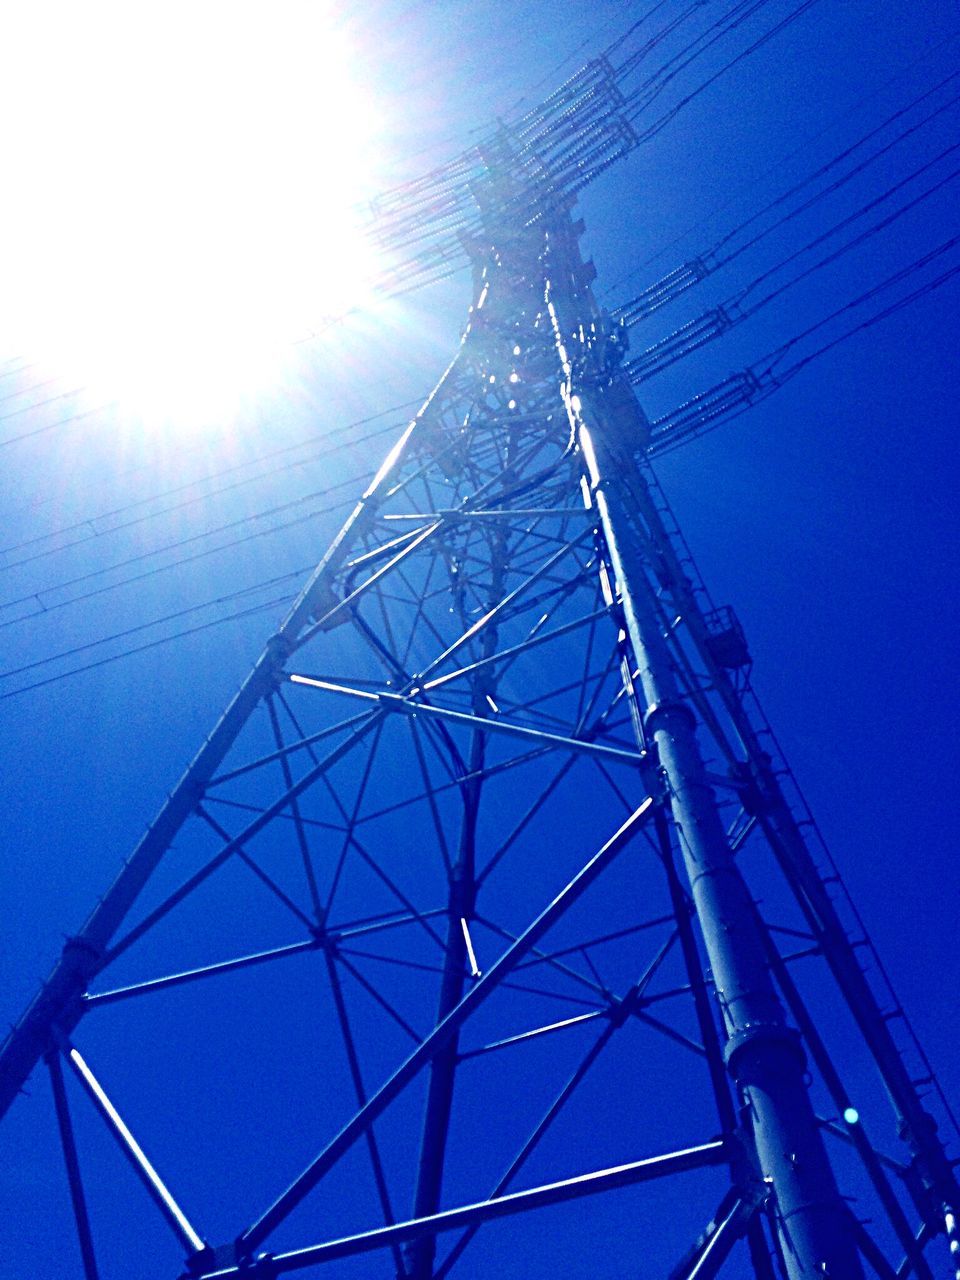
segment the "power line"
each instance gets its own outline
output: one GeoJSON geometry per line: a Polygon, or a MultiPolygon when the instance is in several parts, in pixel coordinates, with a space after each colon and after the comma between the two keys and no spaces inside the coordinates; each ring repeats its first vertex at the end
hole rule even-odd
{"type": "Polygon", "coordinates": [[[284,595],[233,614],[198,625],[159,639],[127,649],[117,654],[90,662],[61,673],[0,694],[0,702],[34,690],[54,684],[78,674],[105,666],[124,658],[138,654],[236,620],[256,615],[289,603],[289,595],[284,595]]]}
{"type": "MultiPolygon", "coordinates": [[[[728,34],[740,27],[769,4],[772,0],[739,0],[729,11],[717,19],[629,94],[626,99],[626,107],[633,107],[633,120],[654,101],[678,75],[728,34]]],[[[692,6],[690,12],[695,11],[696,6],[692,6]]],[[[816,0],[805,0],[807,4],[816,0]]]]}
{"type": "MultiPolygon", "coordinates": [[[[658,79],[662,82],[649,99],[638,105],[637,96],[643,92],[643,87],[634,91],[634,96],[633,109],[636,116],[648,106],[653,99],[661,93],[668,83],[672,81],[682,71],[697,57],[701,56],[704,52],[720,39],[734,30],[738,28],[751,18],[770,1],[768,0],[756,0],[752,3],[747,3],[747,0],[741,0],[741,2],[735,5],[725,14],[692,41],[682,50],[671,58],[646,81],[645,85],[648,90],[653,88],[658,79]],[[682,59],[685,55],[689,55],[684,62],[682,59]]],[[[804,0],[804,3],[799,4],[788,14],[766,31],[751,44],[746,48],[740,51],[734,58],[730,60],[721,67],[699,86],[689,95],[656,122],[651,126],[652,132],[648,130],[646,134],[640,136],[640,140],[645,140],[660,130],[668,120],[673,118],[680,109],[700,93],[710,86],[715,80],[735,66],[765,44],[777,34],[793,23],[809,9],[817,0],[804,0]]],[[[88,593],[88,596],[78,597],[74,600],[63,602],[62,605],[52,606],[55,608],[63,607],[67,604],[74,603],[78,600],[87,598],[93,595],[99,595],[103,591],[114,589],[114,586],[119,587],[146,577],[152,576],[153,573],[162,572],[206,555],[213,554],[217,551],[226,549],[231,546],[235,546],[251,537],[259,536],[263,536],[267,533],[277,531],[275,530],[264,530],[235,541],[216,548],[212,548],[203,552],[196,556],[190,556],[178,561],[173,562],[171,565],[160,567],[145,574],[140,574],[109,587],[97,590],[99,591],[88,593]]],[[[775,296],[792,286],[807,275],[826,264],[826,262],[834,260],[836,256],[839,256],[839,252],[844,252],[855,243],[861,243],[863,236],[833,255],[817,264],[803,273],[792,281],[782,286],[775,292],[752,307],[746,314],[751,314],[761,306],[764,305],[775,296]]],[[[74,582],[92,578],[131,562],[137,559],[145,558],[150,555],[159,554],[165,549],[170,548],[161,548],[155,551],[144,553],[144,557],[135,557],[128,561],[124,561],[117,565],[93,571],[89,574],[83,575],[78,579],[73,579],[67,583],[59,584],[59,587],[50,588],[44,589],[47,591],[57,590],[74,582]]],[[[721,245],[728,242],[732,235],[743,229],[743,227],[751,224],[759,217],[789,197],[799,189],[794,187],[790,192],[784,194],[775,201],[756,214],[739,228],[730,233],[719,242],[721,245]]],[[[827,171],[837,163],[844,158],[861,143],[856,143],[853,148],[849,148],[838,156],[834,157],[827,165],[817,172],[817,176],[827,171]]],[[[807,251],[815,244],[821,242],[823,236],[805,246],[794,255],[789,258],[783,260],[777,267],[784,265],[800,254],[807,251]]],[[[181,506],[190,505],[190,503],[184,503],[174,507],[167,508],[160,512],[156,512],[141,518],[148,519],[162,515],[181,508],[181,506]]],[[[102,536],[103,534],[116,532],[128,525],[122,525],[91,535],[92,536],[102,536]]],[[[661,41],[676,28],[674,24],[659,35],[657,42],[661,41]]],[[[298,501],[308,501],[330,491],[322,490],[315,494],[298,501]]],[[[885,124],[872,131],[867,137],[875,136],[878,131],[888,125],[891,121],[887,120],[885,124]]],[[[198,538],[209,536],[216,532],[221,531],[230,526],[221,526],[220,530],[210,531],[203,535],[198,535],[198,538]]],[[[78,522],[76,525],[67,527],[66,532],[81,527],[88,522],[78,522]]],[[[761,280],[766,276],[761,276],[754,281],[752,285],[748,286],[744,293],[748,292],[752,288],[761,280]]],[[[190,500],[192,502],[205,501],[210,495],[204,495],[190,500]]],[[[36,593],[31,593],[31,597],[24,597],[20,599],[34,598],[44,594],[44,590],[36,593]]],[[[37,433],[51,429],[55,424],[49,424],[39,429],[37,433]]],[[[153,498],[140,500],[140,504],[130,504],[131,506],[140,505],[149,501],[155,501],[156,497],[153,498]]],[[[895,119],[902,115],[909,108],[905,108],[900,112],[895,114],[891,119],[895,119]]],[[[917,125],[905,132],[904,137],[908,133],[914,132],[921,125],[917,125]]],[[[192,482],[193,485],[204,483],[211,477],[208,477],[202,480],[192,482]]],[[[921,101],[936,90],[931,90],[916,101],[921,101]]],[[[944,81],[942,81],[940,87],[955,77],[950,76],[944,81]]],[[[67,548],[56,548],[55,550],[44,554],[54,554],[58,551],[67,548]]],[[[259,513],[252,518],[260,518],[269,513],[259,513]]],[[[661,6],[657,5],[649,12],[652,14],[661,6]]],[[[303,447],[298,445],[296,446],[288,446],[288,450],[303,447]]],[[[746,245],[736,252],[743,252],[748,245],[746,245]]],[[[230,486],[219,492],[225,492],[234,486],[230,486]]],[[[52,534],[44,535],[44,537],[58,536],[54,533],[52,534]]],[[[946,108],[941,108],[933,114],[937,114],[946,108]]],[[[157,622],[149,624],[143,624],[144,626],[151,625],[157,625],[157,622]]],[[[700,6],[692,6],[690,12],[700,6]]],[[[196,608],[205,607],[209,607],[209,604],[204,606],[195,606],[196,608]]],[[[833,228],[829,234],[832,234],[837,228],[833,228]]],[[[76,545],[76,543],[68,543],[67,546],[76,545]]],[[[722,261],[730,261],[729,256],[722,261]]],[[[77,540],[80,541],[87,541],[87,538],[77,540]]],[[[193,486],[181,486],[181,488],[187,488],[193,486]]],[[[857,216],[862,216],[863,209],[857,216]]],[[[19,561],[18,564],[22,563],[26,563],[26,561],[19,561]]],[[[640,24],[634,24],[634,29],[640,24]]],[[[600,119],[606,118],[601,114],[600,119]]],[[[790,215],[791,217],[796,215],[796,210],[795,213],[790,215]]],[[[120,512],[127,508],[120,508],[120,512]]],[[[889,144],[884,151],[889,149],[889,144]]],[[[900,210],[895,216],[899,216],[900,210]]],[[[382,430],[388,430],[391,428],[385,428],[382,430]]],[[[11,441],[1,443],[13,443],[11,441]]],[[[298,463],[289,465],[301,465],[298,463]]],[[[237,469],[231,467],[231,471],[237,469]]],[[[252,481],[245,481],[242,483],[247,483],[252,481]]],[[[193,541],[189,539],[183,542],[193,541]]],[[[42,558],[39,556],[30,558],[42,558]]],[[[866,206],[867,209],[873,206],[866,206]]],[[[628,102],[632,101],[628,97],[628,102]]],[[[290,524],[300,522],[295,521],[290,524]]],[[[280,527],[290,527],[286,525],[280,527]]],[[[224,473],[214,473],[217,474],[226,474],[224,473]]],[[[284,468],[278,468],[279,471],[284,468]]],[[[311,517],[302,517],[305,519],[311,517]]],[[[19,547],[24,544],[18,544],[19,547]]],[[[770,274],[770,272],[764,274],[770,274]]]]}
{"type": "MultiPolygon", "coordinates": [[[[340,451],[344,446],[331,444],[317,451],[311,459],[289,462],[265,472],[224,486],[210,493],[200,495],[101,530],[94,529],[95,524],[132,511],[149,504],[233,473],[251,464],[244,463],[212,473],[205,477],[96,515],[84,517],[69,524],[0,549],[0,554],[12,554],[58,536],[88,530],[85,534],[61,545],[0,566],[2,572],[57,554],[74,546],[130,528],[137,524],[166,515],[237,489],[340,451]]],[[[422,401],[410,401],[358,420],[323,436],[312,437],[305,441],[264,454],[260,460],[269,459],[290,451],[307,447],[313,440],[343,434],[386,415],[395,413],[422,401]]],[[[355,446],[366,444],[397,428],[395,423],[390,423],[351,442],[355,446]]]]}
{"type": "MultiPolygon", "coordinates": [[[[813,7],[819,0],[803,0],[790,13],[762,34],[751,44],[737,54],[684,97],[645,131],[638,136],[638,145],[655,136],[687,106],[728,72],[744,61],[789,27],[813,7]]],[[[762,6],[763,0],[758,0],[747,16],[752,16],[754,11],[762,6]]],[[[642,108],[638,108],[635,115],[627,117],[634,120],[642,108]]],[[[734,26],[745,20],[741,18],[734,26]]]]}
{"type": "MultiPolygon", "coordinates": [[[[944,285],[960,273],[960,264],[955,265],[880,311],[844,331],[811,353],[801,358],[780,373],[776,373],[776,366],[792,348],[821,328],[862,304],[893,283],[903,281],[919,264],[913,264],[840,308],[777,348],[765,358],[769,362],[764,372],[774,375],[781,385],[811,363],[850,338],[870,328],[944,285]]],[[[925,265],[944,252],[960,243],[960,237],[954,237],[919,261],[925,265]]]]}
{"type": "MultiPolygon", "coordinates": [[[[726,233],[715,245],[712,252],[717,254],[730,241],[734,239],[761,217],[777,208],[847,159],[867,143],[960,76],[960,71],[955,71],[890,115],[883,121],[836,154],[798,183],[782,192],[756,212],[726,233]]],[[[960,97],[955,96],[900,133],[837,182],[826,188],[827,194],[835,191],[845,182],[958,102],[960,97]]]]}
{"type": "MultiPolygon", "coordinates": [[[[858,247],[955,181],[960,175],[960,168],[955,168],[934,184],[836,249],[761,298],[743,311],[744,318],[751,316],[788,290],[849,252],[858,247]]],[[[817,236],[800,250],[790,255],[777,265],[777,271],[825,240],[827,236],[817,236]]],[[[735,296],[735,303],[739,304],[761,283],[773,274],[773,269],[764,272],[735,296]]],[[[938,159],[960,148],[959,143],[943,152],[938,159]]],[[[844,225],[849,225],[850,218],[831,230],[831,234],[844,225]]]]}
{"type": "MultiPolygon", "coordinates": [[[[740,27],[772,0],[739,0],[732,7],[674,55],[625,98],[626,118],[634,119],[646,109],[665,87],[718,41],[740,27]]],[[[803,1],[712,74],[643,133],[634,137],[627,150],[631,150],[659,132],[680,110],[724,75],[804,15],[818,0],[803,1]]],[[[370,204],[378,206],[405,193],[409,198],[418,190],[425,190],[425,198],[435,199],[438,186],[448,185],[456,178],[463,189],[473,165],[472,152],[467,152],[422,178],[375,198],[370,204]]],[[[703,6],[698,3],[688,7],[627,58],[614,73],[620,80],[632,73],[646,55],[703,6]]],[[[556,141],[571,138],[569,94],[560,89],[522,119],[548,119],[559,112],[561,129],[556,141]]],[[[69,416],[0,442],[0,446],[18,442],[116,406],[115,400],[93,409],[69,416]]],[[[603,56],[609,59],[662,5],[656,4],[608,47],[603,56]]],[[[589,169],[578,178],[571,189],[578,190],[626,152],[621,146],[613,156],[607,155],[598,168],[589,169]]],[[[435,248],[432,268],[427,271],[431,280],[451,273],[447,252],[435,248]]],[[[451,232],[463,230],[462,199],[457,198],[446,216],[451,232]]],[[[419,286],[428,279],[414,279],[404,284],[401,271],[391,286],[386,277],[383,283],[388,292],[419,286]]],[[[601,103],[599,109],[593,102],[594,124],[607,122],[611,111],[601,103]]],[[[581,88],[593,63],[568,81],[581,88]]],[[[78,388],[31,407],[36,408],[79,393],[84,388],[78,388]]],[[[404,264],[416,273],[421,269],[414,259],[404,264]]],[[[422,241],[424,228],[417,226],[413,239],[422,241]]],[[[460,251],[453,254],[459,264],[463,259],[460,251]]],[[[397,212],[403,220],[403,209],[392,214],[395,222],[397,212]]],[[[545,136],[542,129],[536,140],[542,141],[545,136]]],[[[333,317],[329,323],[335,323],[343,317],[333,317]]],[[[3,417],[27,411],[20,409],[3,417]]],[[[596,97],[595,90],[591,88],[589,96],[596,97]]],[[[573,112],[575,128],[578,114],[573,112]]],[[[582,162],[578,157],[577,166],[582,169],[582,162]]]]}
{"type": "Polygon", "coordinates": [[[293,580],[300,580],[313,567],[308,565],[208,600],[132,626],[94,640],[75,645],[67,649],[0,672],[0,679],[4,680],[80,654],[160,625],[177,620],[212,607],[228,603],[260,590],[293,580]]]}
{"type": "MultiPolygon", "coordinates": [[[[654,422],[655,433],[650,450],[651,457],[661,455],[722,423],[736,418],[780,388],[805,367],[839,345],[931,293],[960,274],[960,263],[852,327],[778,374],[774,368],[794,346],[819,329],[878,295],[881,291],[905,279],[960,242],[960,237],[955,237],[843,306],[763,357],[766,367],[757,372],[760,361],[742,374],[727,380],[730,394],[723,394],[723,384],[694,398],[679,409],[654,422]],[[683,410],[688,410],[689,422],[674,428],[683,410]]],[[[284,596],[97,660],[0,694],[0,700],[8,699],[223,624],[288,603],[288,597],[284,596]]],[[[230,601],[285,580],[301,577],[308,569],[302,569],[134,626],[122,631],[0,673],[0,680],[54,662],[207,608],[230,601]]]]}
{"type": "Polygon", "coordinates": [[[953,237],[796,334],[747,368],[697,395],[653,422],[653,436],[649,452],[654,456],[669,452],[721,424],[735,419],[777,391],[803,369],[838,346],[938,289],[960,274],[960,264],[952,266],[938,276],[849,328],[779,372],[776,367],[789,352],[816,332],[873,299],[884,290],[904,281],[959,244],[960,237],[953,237]]]}
{"type": "MultiPolygon", "coordinates": [[[[747,183],[747,187],[753,187],[768,178],[804,152],[866,104],[874,100],[885,90],[918,65],[960,39],[960,32],[953,32],[932,48],[926,49],[916,58],[870,93],[859,97],[851,104],[830,118],[826,126],[806,138],[796,147],[781,156],[772,164],[747,183]]],[[[613,281],[605,291],[607,295],[638,276],[644,269],[695,232],[706,226],[736,203],[739,197],[734,196],[715,207],[708,213],[687,227],[625,275],[613,281]]],[[[902,109],[906,112],[926,95],[922,95],[902,109]]]]}
{"type": "MultiPolygon", "coordinates": [[[[743,302],[759,284],[854,221],[931,165],[927,165],[871,203],[785,257],[729,298],[650,346],[636,357],[626,363],[625,367],[635,385],[646,381],[726,332],[732,327],[749,319],[782,295],[875,236],[960,177],[960,168],[953,170],[933,185],[766,294],[751,305],[744,307],[743,302]]],[[[960,147],[957,143],[936,160],[960,147]]]]}
{"type": "MultiPolygon", "coordinates": [[[[0,441],[0,448],[20,443],[44,434],[57,427],[69,425],[119,406],[119,400],[112,400],[97,405],[91,408],[73,413],[37,428],[0,441]]],[[[87,388],[80,388],[76,391],[68,394],[79,394],[87,388]]],[[[41,406],[29,406],[33,409],[41,406]]]]}
{"type": "MultiPolygon", "coordinates": [[[[122,409],[124,401],[119,397],[114,397],[89,409],[67,415],[16,436],[0,439],[0,448],[22,443],[62,426],[69,426],[90,416],[111,409],[122,409]]],[[[286,343],[283,347],[296,347],[315,341],[324,335],[328,330],[341,324],[351,316],[357,314],[358,308],[351,308],[339,314],[325,317],[320,327],[286,343]]],[[[51,404],[80,395],[92,389],[84,383],[47,399],[0,414],[0,422],[46,407],[51,404]]],[[[0,397],[0,402],[5,401],[58,382],[60,377],[45,380],[0,397]]],[[[43,360],[32,360],[22,364],[20,368],[0,376],[7,377],[47,363],[43,360]]]]}
{"type": "MultiPolygon", "coordinates": [[[[676,268],[629,302],[616,307],[615,314],[631,323],[664,305],[682,292],[754,247],[775,230],[785,225],[840,188],[897,145],[959,101],[960,94],[936,109],[917,124],[902,131],[888,143],[799,206],[755,235],[743,245],[723,255],[720,249],[745,227],[755,222],[755,215],[723,237],[708,250],[697,255],[688,266],[689,270],[683,275],[683,268],[676,268]]],[[[850,216],[850,220],[863,215],[955,149],[948,147],[927,164],[885,191],[874,201],[863,205],[850,216]]],[[[778,206],[788,195],[797,193],[832,167],[840,157],[834,157],[830,162],[795,186],[792,191],[777,197],[767,208],[778,206]]],[[[848,155],[871,137],[872,133],[864,136],[843,154],[848,155]]],[[[930,95],[924,94],[902,110],[908,110],[930,95]]],[[[832,234],[846,223],[838,222],[827,234],[832,234]]],[[[884,123],[889,124],[896,116],[884,123]]],[[[797,251],[797,256],[806,249],[797,251]]]]}
{"type": "MultiPolygon", "coordinates": [[[[0,611],[35,601],[39,607],[30,613],[0,622],[0,629],[53,613],[69,606],[83,602],[201,560],[261,538],[284,532],[350,505],[350,497],[325,507],[317,508],[277,525],[252,532],[205,550],[181,557],[171,562],[52,604],[44,604],[42,598],[58,590],[100,577],[119,568],[143,561],[167,550],[201,541],[216,532],[247,525],[251,518],[245,518],[153,551],[143,553],[111,565],[102,567],[51,587],[46,587],[0,604],[0,611]]],[[[287,504],[277,510],[298,506],[341,488],[349,487],[352,495],[364,477],[353,476],[328,489],[287,504]]]]}
{"type": "MultiPolygon", "coordinates": [[[[877,151],[788,214],[779,219],[727,255],[715,257],[711,269],[717,269],[729,263],[754,246],[771,233],[800,215],[822,199],[834,193],[901,142],[960,101],[960,96],[956,96],[915,125],[906,130],[891,142],[877,151]]],[[[890,188],[874,201],[865,206],[856,216],[869,209],[957,149],[956,146],[949,146],[924,165],[890,188]]],[[[707,262],[716,255],[723,242],[719,243],[707,256],[707,262]]]]}

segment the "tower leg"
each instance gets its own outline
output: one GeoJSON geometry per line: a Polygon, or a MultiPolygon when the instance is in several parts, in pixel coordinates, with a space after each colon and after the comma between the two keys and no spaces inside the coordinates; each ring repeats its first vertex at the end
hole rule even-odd
{"type": "Polygon", "coordinates": [[[727,1067],[749,1110],[760,1175],[771,1182],[776,1200],[778,1229],[790,1280],[812,1280],[826,1276],[852,1280],[863,1275],[846,1208],[829,1165],[805,1083],[805,1056],[797,1033],[788,1025],[767,966],[760,921],[729,846],[697,741],[695,715],[681,697],[627,502],[621,492],[621,476],[634,466],[628,452],[613,448],[617,425],[586,391],[581,398],[566,397],[572,425],[577,431],[619,593],[646,709],[644,719],[649,740],[654,744],[669,787],[671,811],[725,1021],[727,1067]]]}

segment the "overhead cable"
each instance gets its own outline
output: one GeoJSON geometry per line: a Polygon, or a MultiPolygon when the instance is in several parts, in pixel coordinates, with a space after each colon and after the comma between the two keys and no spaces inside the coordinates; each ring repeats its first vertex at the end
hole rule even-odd
{"type": "Polygon", "coordinates": [[[938,275],[836,335],[812,351],[800,356],[786,367],[778,368],[795,348],[821,330],[876,298],[887,289],[904,282],[959,245],[960,236],[954,236],[789,338],[746,369],[732,375],[654,421],[649,453],[654,456],[670,451],[722,422],[739,416],[755,404],[773,394],[805,368],[838,346],[932,293],[960,274],[960,263],[950,266],[938,275]]]}
{"type": "MultiPolygon", "coordinates": [[[[340,454],[345,447],[342,442],[334,443],[330,437],[339,436],[388,414],[394,414],[423,401],[416,399],[355,421],[328,433],[324,433],[261,455],[255,462],[268,461],[285,453],[310,447],[313,441],[320,439],[327,441],[326,447],[317,450],[308,459],[297,459],[230,483],[208,493],[203,493],[134,518],[97,530],[96,525],[126,514],[167,497],[171,497],[232,474],[251,465],[249,461],[215,471],[197,479],[96,514],[91,514],[42,534],[33,536],[0,549],[0,554],[10,555],[58,537],[74,533],[79,535],[69,541],[0,566],[0,573],[55,554],[86,542],[109,535],[159,517],[179,511],[288,470],[307,465],[331,454],[340,454]]],[[[395,421],[348,441],[353,446],[364,445],[398,429],[395,421]]],[[[254,513],[253,518],[263,513],[254,513]]]]}
{"type": "MultiPolygon", "coordinates": [[[[811,197],[805,202],[753,236],[750,240],[724,254],[722,250],[739,232],[754,221],[753,217],[725,235],[710,248],[659,279],[630,301],[615,308],[614,314],[631,324],[650,314],[717,270],[733,261],[743,253],[841,187],[929,122],[960,101],[958,94],[913,126],[900,132],[891,141],[811,197]]],[[[956,149],[951,146],[942,151],[925,165],[882,193],[875,201],[862,206],[850,219],[861,216],[956,149]]],[[[839,157],[834,158],[790,190],[792,195],[797,193],[828,171],[839,157]]],[[[872,131],[843,152],[847,157],[876,131],[872,131]]],[[[771,209],[784,201],[785,196],[774,199],[766,208],[771,209]]],[[[907,111],[928,95],[924,94],[902,110],[907,111]]],[[[886,123],[902,115],[902,111],[891,117],[886,123]]],[[[834,230],[845,224],[836,223],[834,230]]]]}
{"type": "MultiPolygon", "coordinates": [[[[879,198],[793,252],[722,302],[648,347],[624,366],[635,385],[644,382],[726,332],[733,326],[749,319],[788,291],[862,245],[960,177],[960,168],[956,168],[926,189],[749,305],[744,305],[750,294],[764,281],[853,222],[935,162],[931,162],[879,198]]],[[[938,160],[960,148],[959,143],[939,155],[938,160]]]]}

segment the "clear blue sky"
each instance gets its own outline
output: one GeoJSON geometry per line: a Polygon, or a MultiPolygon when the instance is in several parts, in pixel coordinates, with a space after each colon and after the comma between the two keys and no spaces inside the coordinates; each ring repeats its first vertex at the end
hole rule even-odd
{"type": "MultiPolygon", "coordinates": [[[[73,675],[71,669],[296,591],[298,572],[315,561],[336,525],[334,513],[291,523],[318,506],[308,495],[342,479],[346,496],[375,463],[390,437],[318,458],[301,442],[349,422],[384,413],[374,427],[403,419],[394,409],[428,390],[452,353],[469,300],[468,272],[396,304],[356,316],[274,360],[274,377],[233,399],[214,430],[140,430],[130,405],[52,425],[96,402],[66,395],[73,383],[33,392],[0,404],[0,519],[5,550],[0,568],[0,713],[4,756],[2,1017],[14,1020],[71,930],[77,927],[213,722],[283,611],[278,605],[73,675]],[[40,666],[49,657],[197,606],[196,611],[40,666]],[[165,570],[186,551],[211,553],[165,570]],[[249,585],[249,596],[213,604],[249,585]],[[238,529],[259,535],[234,546],[238,529]]],[[[768,400],[665,458],[658,469],[714,598],[734,604],[751,640],[755,685],[875,942],[950,1097],[960,1100],[953,1017],[957,987],[955,835],[957,687],[957,279],[819,358],[768,400]]],[[[958,7],[901,0],[855,6],[820,0],[797,23],[690,103],[659,135],[605,175],[579,200],[602,299],[614,307],[681,262],[709,250],[731,228],[954,71],[960,35],[958,7]]],[[[382,3],[340,15],[357,57],[351,73],[378,109],[381,133],[369,191],[424,170],[471,144],[479,128],[538,100],[645,10],[634,4],[382,3]]],[[[655,417],[764,354],[956,234],[956,182],[950,182],[876,236],[639,392],[655,417]]],[[[957,121],[954,80],[897,128],[946,107],[855,181],[724,268],[634,332],[633,352],[742,289],[764,270],[954,145],[957,121]]],[[[0,1131],[0,1195],[12,1278],[80,1276],[63,1179],[53,1146],[40,1152],[47,1085],[43,1079],[0,1131]]],[[[553,1260],[553,1276],[628,1275],[645,1269],[627,1241],[604,1270],[589,1271],[591,1220],[579,1209],[563,1220],[544,1217],[538,1244],[502,1232],[503,1246],[553,1260]]],[[[235,1037],[227,1054],[243,1052],[227,1010],[207,1029],[196,1015],[138,1029],[185,1054],[205,1035],[235,1037]]],[[[137,1257],[121,1270],[104,1258],[103,1277],[173,1276],[178,1256],[151,1222],[137,1257]]],[[[951,173],[956,151],[914,182],[902,202],[951,173]]],[[[128,1230],[125,1200],[101,1228],[115,1242],[128,1230]]],[[[209,1116],[210,1129],[243,1130],[240,1110],[209,1116]]],[[[956,247],[900,293],[960,261],[956,247]]],[[[94,1178],[120,1171],[106,1151],[94,1178]]],[[[69,190],[69,203],[97,200],[81,186],[69,190]]],[[[652,1252],[650,1274],[665,1272],[669,1258],[652,1252]]],[[[11,394],[30,384],[11,364],[11,394]]],[[[31,190],[7,175],[29,211],[31,190]]],[[[318,138],[338,121],[317,120],[318,138]]]]}

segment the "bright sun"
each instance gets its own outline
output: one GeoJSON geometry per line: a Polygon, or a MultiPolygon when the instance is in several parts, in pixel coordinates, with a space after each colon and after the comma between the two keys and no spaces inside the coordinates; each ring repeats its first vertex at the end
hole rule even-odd
{"type": "Polygon", "coordinates": [[[35,0],[8,13],[0,64],[0,107],[7,122],[6,179],[3,346],[135,399],[203,396],[225,381],[245,377],[262,356],[321,327],[325,318],[362,302],[375,265],[350,211],[367,191],[377,121],[370,103],[351,82],[351,49],[324,0],[169,0],[162,4],[124,0],[35,0]]]}

